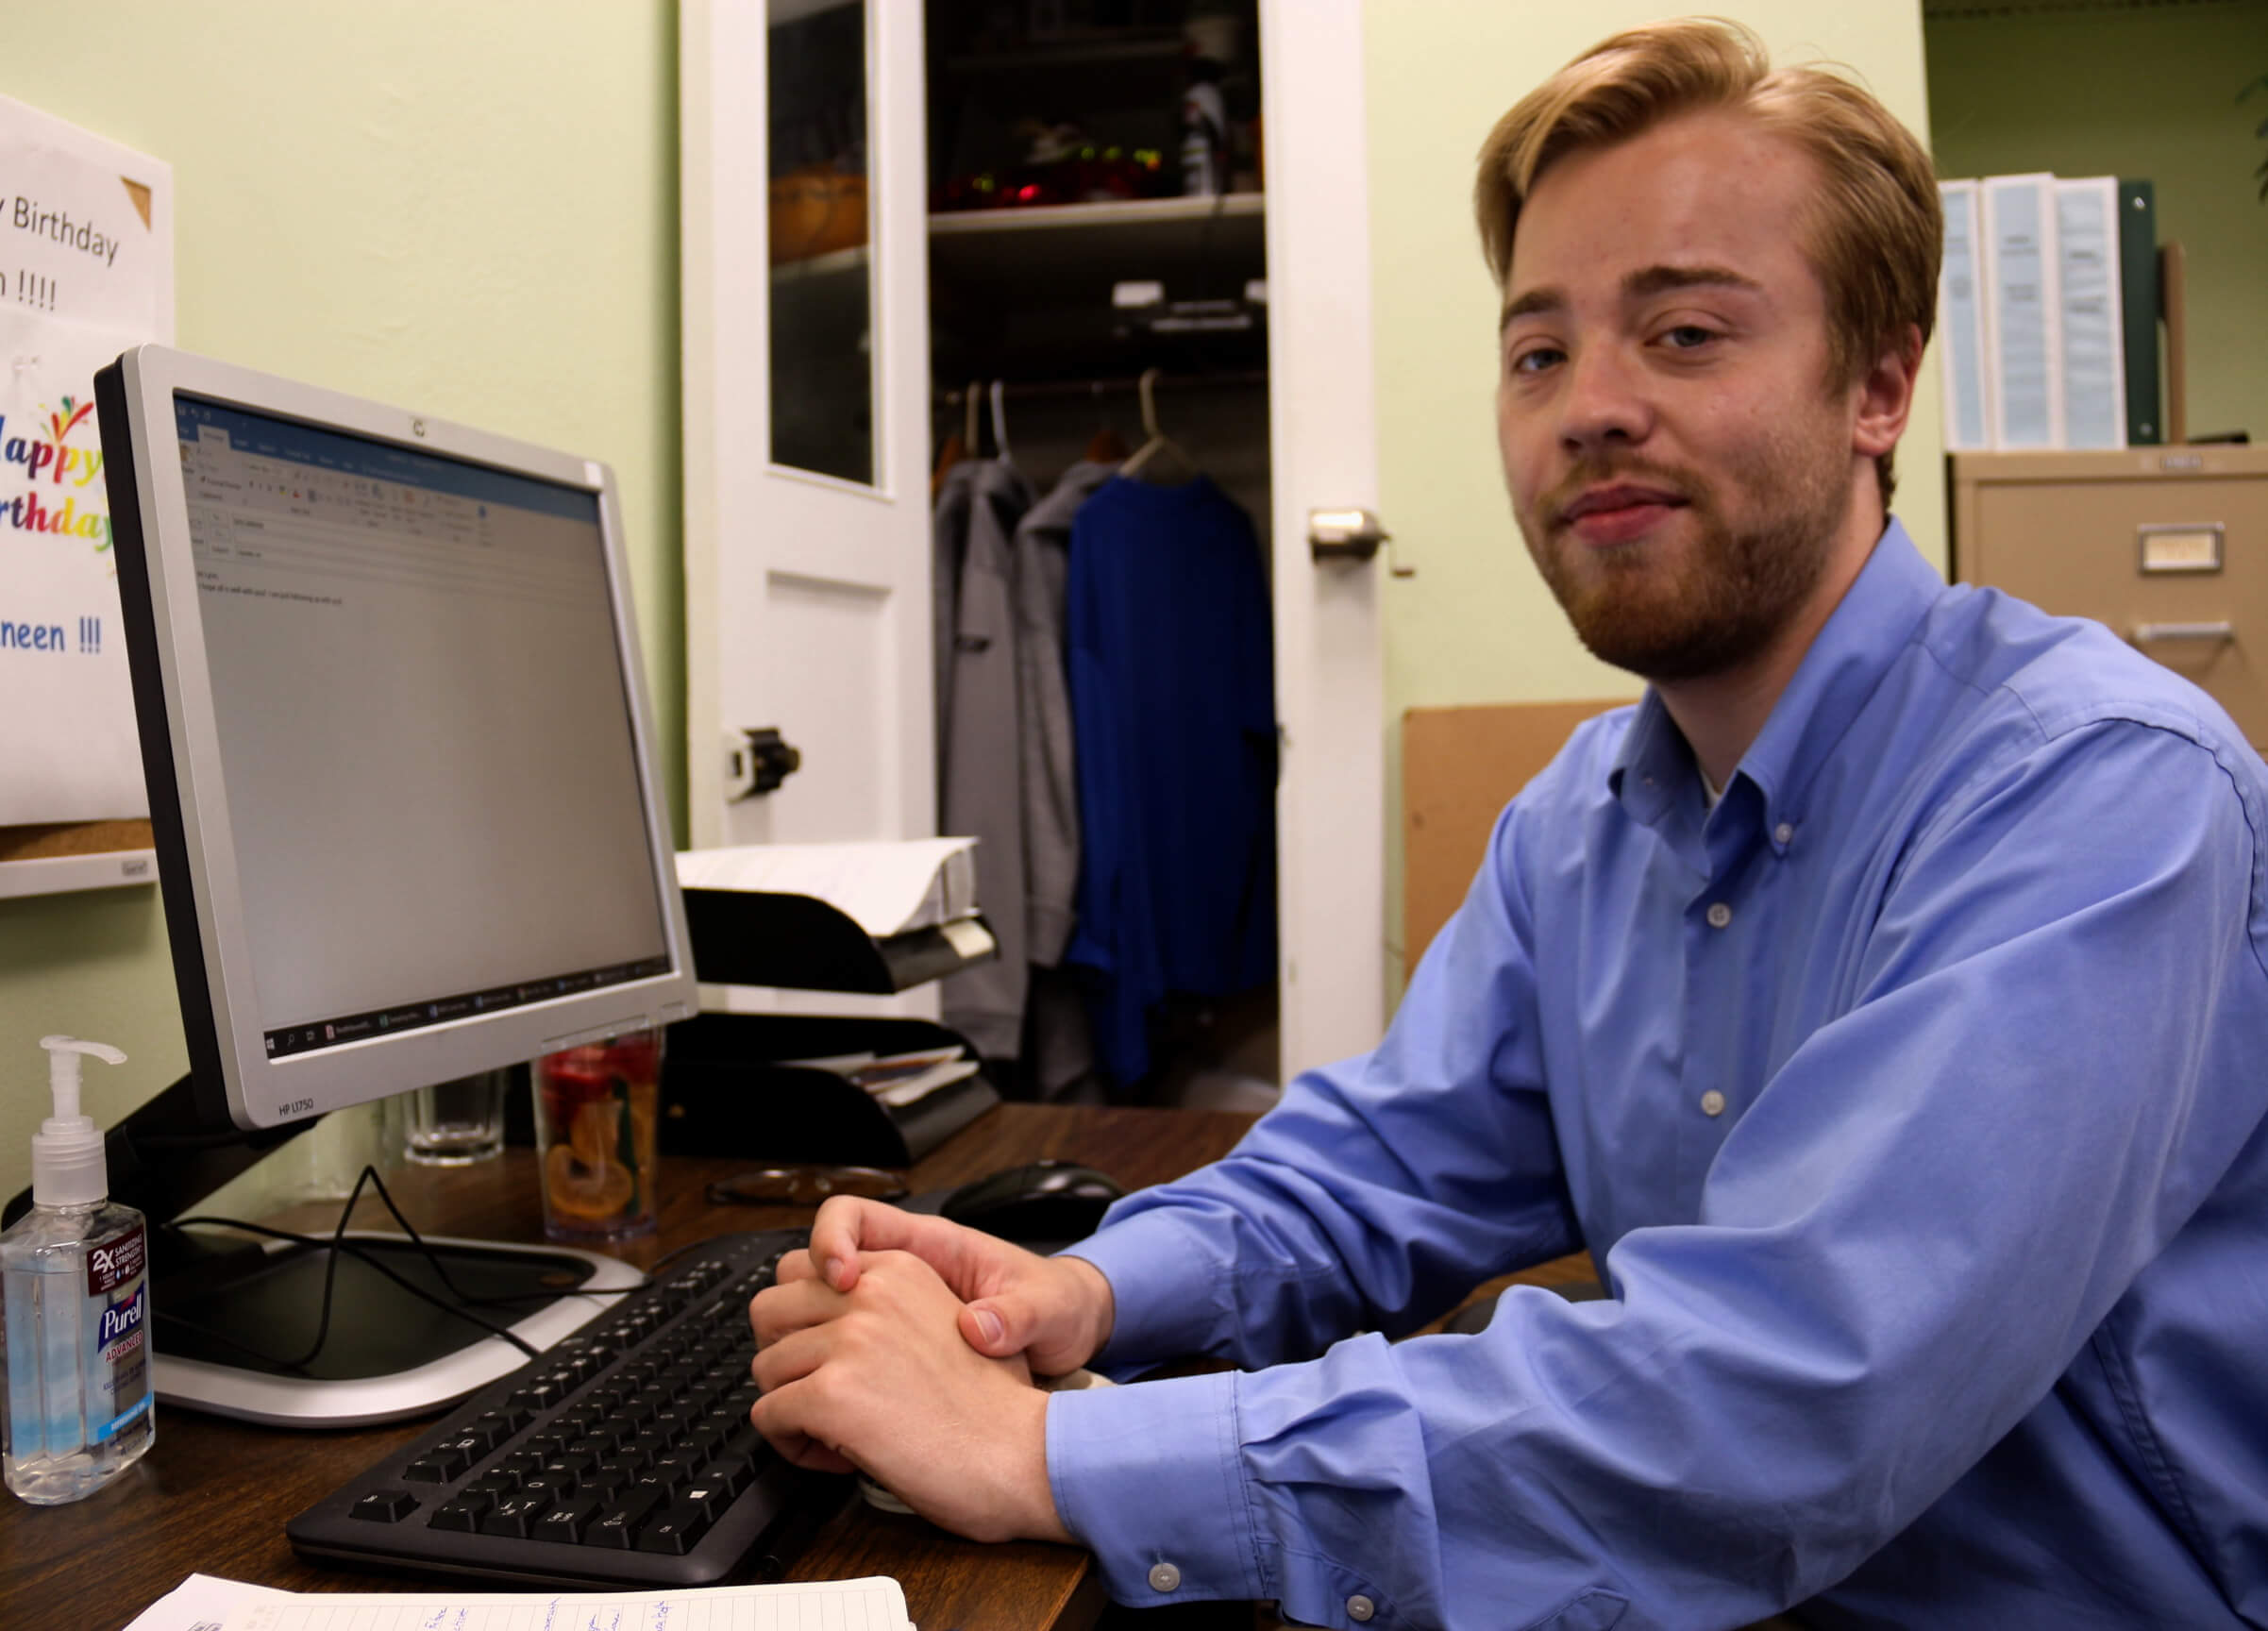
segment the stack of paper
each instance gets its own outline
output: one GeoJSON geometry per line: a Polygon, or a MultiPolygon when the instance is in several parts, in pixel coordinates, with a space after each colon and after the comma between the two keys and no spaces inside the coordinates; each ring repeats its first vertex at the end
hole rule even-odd
{"type": "Polygon", "coordinates": [[[676,856],[680,884],[682,888],[801,895],[825,900],[851,917],[868,934],[877,939],[969,918],[977,912],[973,848],[977,840],[969,836],[908,841],[747,846],[680,852],[676,856]]]}
{"type": "Polygon", "coordinates": [[[438,1625],[457,1631],[783,1631],[807,1624],[821,1624],[832,1631],[913,1631],[899,1584],[882,1577],[826,1583],[742,1586],[633,1593],[502,1593],[298,1594],[194,1573],[133,1621],[127,1631],[419,1631],[438,1625]]]}
{"type": "Polygon", "coordinates": [[[977,1074],[980,1062],[968,1057],[966,1046],[950,1046],[880,1057],[871,1051],[781,1062],[788,1066],[829,1070],[858,1085],[872,1098],[891,1108],[904,1108],[949,1085],[977,1074]]]}

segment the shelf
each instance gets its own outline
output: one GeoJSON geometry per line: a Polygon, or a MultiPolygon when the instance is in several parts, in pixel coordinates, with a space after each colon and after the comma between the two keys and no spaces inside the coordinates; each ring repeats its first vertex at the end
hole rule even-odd
{"type": "Polygon", "coordinates": [[[929,216],[933,256],[940,238],[1004,232],[1072,234],[1131,232],[1147,239],[1150,230],[1164,225],[1201,224],[1214,218],[1256,219],[1264,214],[1264,193],[1236,193],[1222,194],[938,212],[929,216]]]}
{"type": "MultiPolygon", "coordinates": [[[[1144,362],[1138,349],[1111,338],[1118,324],[1112,298],[1114,285],[1125,280],[1156,281],[1169,299],[1242,297],[1249,282],[1266,277],[1265,199],[1259,193],[949,213],[931,216],[930,245],[933,358],[947,378],[976,373],[1036,378],[1050,374],[1137,373],[1144,362]]],[[[1253,360],[1231,346],[1205,353],[1208,366],[1245,366],[1253,360]]]]}
{"type": "Polygon", "coordinates": [[[831,282],[846,278],[848,275],[863,271],[869,264],[870,251],[866,244],[859,244],[811,257],[774,264],[769,269],[770,281],[775,288],[807,282],[831,282]]]}
{"type": "Polygon", "coordinates": [[[0,899],[150,884],[157,881],[154,849],[143,849],[83,854],[0,861],[0,899]]]}

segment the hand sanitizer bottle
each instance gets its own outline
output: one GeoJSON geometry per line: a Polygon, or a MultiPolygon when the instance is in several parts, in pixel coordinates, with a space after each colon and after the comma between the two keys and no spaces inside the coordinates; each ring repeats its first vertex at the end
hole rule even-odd
{"type": "Polygon", "coordinates": [[[88,1496],[139,1458],[153,1441],[145,1225],[141,1213],[109,1202],[103,1134],[79,1109],[81,1054],[122,1064],[126,1054],[110,1047],[58,1035],[41,1041],[49,1053],[54,1114],[33,1138],[33,1208],[0,1237],[0,1280],[4,1280],[8,1381],[5,1454],[0,1459],[8,1489],[34,1505],[58,1505],[88,1496]]]}

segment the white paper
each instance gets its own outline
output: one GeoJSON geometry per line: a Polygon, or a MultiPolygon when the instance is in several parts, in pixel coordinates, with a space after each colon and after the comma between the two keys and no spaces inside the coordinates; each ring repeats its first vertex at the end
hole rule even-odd
{"type": "Polygon", "coordinates": [[[0,95],[0,825],[131,817],[147,815],[111,551],[109,506],[92,406],[92,374],[133,344],[171,338],[170,168],[0,95]]]}
{"type": "Polygon", "coordinates": [[[281,1597],[287,1595],[270,1589],[221,1578],[193,1573],[179,1586],[149,1606],[127,1626],[125,1631],[223,1631],[228,1616],[238,1608],[264,1597],[281,1597]]]}
{"type": "Polygon", "coordinates": [[[126,1631],[799,1631],[821,1626],[828,1631],[911,1631],[901,1589],[893,1578],[872,1577],[849,1581],[728,1587],[631,1593],[505,1593],[295,1594],[194,1574],[133,1622],[126,1631]]]}
{"type": "Polygon", "coordinates": [[[932,883],[950,857],[974,846],[974,837],[950,837],[896,842],[748,846],[681,852],[677,855],[678,877],[681,887],[798,894],[824,900],[848,915],[871,937],[883,938],[906,929],[920,910],[932,883]]]}

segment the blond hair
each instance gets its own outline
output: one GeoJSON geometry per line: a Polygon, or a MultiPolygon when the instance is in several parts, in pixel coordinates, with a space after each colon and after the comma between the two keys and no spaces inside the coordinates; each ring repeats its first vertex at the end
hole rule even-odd
{"type": "MultiPolygon", "coordinates": [[[[1501,289],[1508,277],[1519,214],[1543,171],[1570,152],[1615,144],[1683,112],[1735,109],[1785,137],[1811,159],[1823,183],[1806,214],[1805,252],[1827,296],[1830,383],[1839,389],[1856,382],[1886,353],[1903,350],[1911,328],[1926,340],[1933,327],[1942,237],[1942,214],[1932,163],[1920,143],[1868,90],[1814,66],[1772,70],[1761,42],[1746,27],[1719,18],[1687,18],[1641,26],[1612,36],[1572,60],[1503,115],[1480,151],[1474,200],[1484,252],[1501,289]]],[[[1893,488],[1890,454],[1876,461],[1885,507],[1893,488]]]]}

